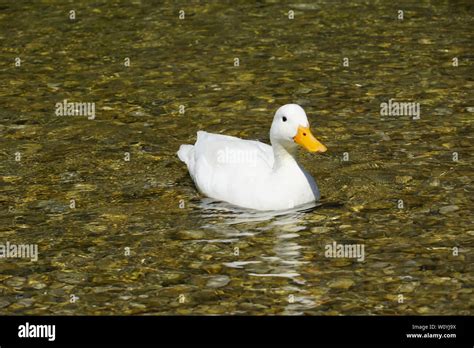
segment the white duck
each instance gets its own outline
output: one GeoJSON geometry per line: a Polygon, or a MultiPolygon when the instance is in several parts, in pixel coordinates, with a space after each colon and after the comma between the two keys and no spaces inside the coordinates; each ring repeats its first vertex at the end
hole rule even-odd
{"type": "Polygon", "coordinates": [[[320,196],[319,190],[315,181],[295,160],[297,144],[312,152],[324,152],[328,149],[314,137],[310,131],[308,119],[303,108],[296,104],[288,104],[279,108],[274,117],[270,132],[270,139],[272,146],[256,141],[245,140],[235,137],[198,131],[195,145],[181,145],[177,155],[186,164],[190,174],[198,190],[206,196],[242,207],[260,210],[281,210],[288,209],[319,200],[320,196]]]}

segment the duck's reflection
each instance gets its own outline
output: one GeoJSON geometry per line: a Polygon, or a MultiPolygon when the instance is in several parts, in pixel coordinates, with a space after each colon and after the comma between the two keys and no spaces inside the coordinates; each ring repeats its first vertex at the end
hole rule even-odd
{"type": "Polygon", "coordinates": [[[289,278],[291,282],[279,289],[288,295],[283,315],[300,314],[305,310],[315,306],[315,302],[308,296],[305,286],[306,282],[299,272],[300,266],[308,262],[303,260],[302,252],[304,248],[297,243],[301,232],[306,230],[305,216],[320,205],[314,203],[283,211],[256,211],[239,208],[228,204],[206,198],[197,203],[206,222],[203,228],[216,230],[224,237],[222,241],[231,239],[235,241],[241,241],[252,236],[259,236],[268,235],[268,239],[264,237],[265,245],[258,253],[254,249],[250,260],[246,252],[247,259],[224,263],[226,267],[242,269],[251,277],[270,277],[289,278]]]}

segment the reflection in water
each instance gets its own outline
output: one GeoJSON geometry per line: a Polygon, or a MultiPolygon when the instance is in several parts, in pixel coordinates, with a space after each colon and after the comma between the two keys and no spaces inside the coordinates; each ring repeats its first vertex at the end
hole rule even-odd
{"type": "MultiPolygon", "coordinates": [[[[262,233],[273,242],[272,255],[267,255],[263,253],[245,261],[238,261],[223,263],[226,267],[242,269],[250,276],[257,277],[277,277],[290,279],[293,283],[284,285],[280,290],[289,294],[287,299],[288,303],[281,314],[301,314],[301,310],[309,309],[315,306],[315,301],[311,299],[304,287],[306,282],[299,272],[299,266],[308,262],[303,260],[301,251],[303,247],[298,244],[298,232],[306,229],[305,214],[315,211],[321,204],[315,202],[283,211],[257,211],[236,207],[224,202],[217,201],[209,198],[203,198],[198,205],[204,218],[212,219],[212,223],[207,223],[200,227],[207,229],[212,228],[227,236],[233,236],[239,238],[256,235],[262,233]],[[243,232],[240,232],[241,224],[243,232]],[[215,219],[220,220],[217,224],[215,219]]],[[[207,240],[208,243],[221,242],[235,242],[236,239],[207,240]]]]}
{"type": "Polygon", "coordinates": [[[301,216],[302,213],[311,211],[322,204],[318,202],[313,202],[300,206],[285,210],[273,211],[258,211],[234,206],[226,202],[216,200],[206,197],[200,200],[200,201],[196,206],[202,210],[202,215],[206,217],[220,216],[224,217],[228,217],[225,222],[226,224],[230,225],[242,223],[271,221],[274,217],[284,216],[301,216]]]}

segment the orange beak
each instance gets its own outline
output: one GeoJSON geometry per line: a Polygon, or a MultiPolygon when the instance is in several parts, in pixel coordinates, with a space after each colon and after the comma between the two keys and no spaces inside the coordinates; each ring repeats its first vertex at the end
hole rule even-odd
{"type": "Polygon", "coordinates": [[[298,131],[295,137],[293,138],[295,142],[311,152],[323,152],[327,151],[327,149],[325,145],[324,145],[315,138],[308,127],[306,127],[298,126],[298,131]]]}

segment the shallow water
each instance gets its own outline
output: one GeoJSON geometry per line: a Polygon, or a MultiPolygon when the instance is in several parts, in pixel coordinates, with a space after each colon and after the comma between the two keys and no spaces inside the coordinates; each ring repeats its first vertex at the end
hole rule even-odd
{"type": "Polygon", "coordinates": [[[283,4],[272,2],[228,4],[127,2],[98,1],[77,4],[48,1],[31,3],[9,2],[0,6],[0,97],[0,188],[0,243],[38,244],[39,260],[0,259],[0,314],[301,314],[324,315],[357,314],[472,314],[474,304],[472,255],[474,240],[472,205],[473,124],[473,7],[470,1],[428,2],[358,1],[350,5],[343,1],[303,2],[283,4]],[[288,102],[300,103],[308,113],[315,135],[330,149],[323,156],[300,152],[300,163],[316,178],[322,194],[321,204],[276,214],[239,209],[201,197],[175,154],[181,143],[193,143],[198,129],[268,142],[268,132],[275,109],[288,102]],[[421,120],[405,116],[380,116],[380,104],[391,99],[421,103],[421,120]],[[55,104],[64,100],[96,103],[95,119],[79,116],[55,116],[55,104]],[[365,261],[348,258],[327,258],[324,249],[333,242],[364,245],[365,261]],[[69,10],[76,10],[76,20],[69,19],[69,10]],[[288,10],[295,10],[295,19],[288,19],[288,10]],[[185,20],[178,19],[180,9],[185,10],[185,20]],[[404,10],[404,20],[397,19],[399,9],[404,10]],[[343,57],[349,57],[349,67],[343,67],[343,57]],[[452,58],[457,57],[460,65],[454,68],[452,58]],[[21,65],[15,68],[15,57],[21,58],[21,65]]]}

